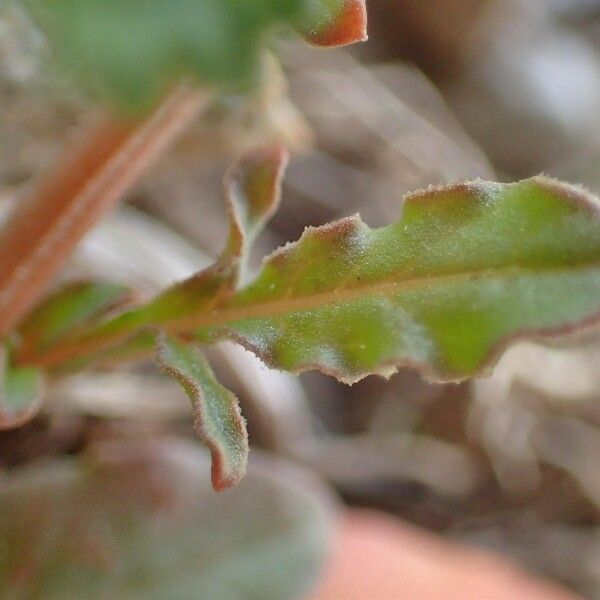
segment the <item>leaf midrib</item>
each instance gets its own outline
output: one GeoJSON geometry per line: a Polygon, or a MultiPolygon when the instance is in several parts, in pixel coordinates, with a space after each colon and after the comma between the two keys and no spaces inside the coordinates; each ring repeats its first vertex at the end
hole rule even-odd
{"type": "Polygon", "coordinates": [[[357,299],[379,296],[390,297],[400,292],[417,290],[429,286],[443,285],[482,279],[513,279],[526,276],[546,276],[550,274],[570,274],[582,271],[600,269],[600,263],[590,263],[585,265],[542,268],[535,268],[516,267],[474,270],[466,272],[419,277],[397,281],[387,280],[334,289],[314,294],[294,297],[280,297],[269,301],[216,307],[208,313],[204,313],[164,323],[160,326],[172,332],[186,332],[207,327],[216,327],[247,319],[282,316],[287,313],[301,312],[357,299]]]}

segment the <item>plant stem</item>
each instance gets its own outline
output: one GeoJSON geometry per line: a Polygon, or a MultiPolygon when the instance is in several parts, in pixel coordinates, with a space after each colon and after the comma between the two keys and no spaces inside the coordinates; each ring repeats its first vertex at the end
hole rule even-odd
{"type": "Polygon", "coordinates": [[[19,205],[0,231],[0,339],[10,333],[46,290],[52,279],[68,259],[72,250],[85,233],[123,197],[146,169],[154,162],[192,119],[209,104],[211,95],[183,84],[173,92],[155,111],[142,121],[124,120],[106,116],[98,120],[83,137],[69,155],[61,161],[19,205]]]}

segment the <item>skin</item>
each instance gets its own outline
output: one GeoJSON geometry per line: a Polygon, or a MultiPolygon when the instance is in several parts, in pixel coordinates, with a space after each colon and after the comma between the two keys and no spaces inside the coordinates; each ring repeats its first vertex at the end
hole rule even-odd
{"type": "Polygon", "coordinates": [[[451,543],[393,517],[372,511],[350,510],[342,517],[336,547],[321,581],[309,600],[390,600],[394,599],[451,600],[525,598],[529,600],[569,600],[577,597],[558,585],[535,578],[500,556],[451,543]]]}

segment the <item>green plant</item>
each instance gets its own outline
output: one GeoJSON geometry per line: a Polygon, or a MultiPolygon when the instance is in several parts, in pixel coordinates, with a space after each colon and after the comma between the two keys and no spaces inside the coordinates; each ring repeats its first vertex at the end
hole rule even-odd
{"type": "Polygon", "coordinates": [[[179,380],[193,402],[198,432],[212,451],[214,489],[225,489],[244,476],[248,447],[245,424],[234,396],[217,382],[200,346],[229,338],[257,353],[268,365],[296,373],[315,368],[350,384],[372,373],[388,376],[400,365],[415,366],[435,381],[456,381],[488,372],[503,349],[516,338],[563,335],[596,321],[600,314],[600,203],[579,187],[540,177],[511,184],[478,181],[417,192],[404,199],[401,219],[385,228],[371,229],[356,216],[305,231],[301,239],[268,256],[255,280],[245,284],[244,267],[251,244],[277,208],[288,153],[281,147],[261,148],[241,158],[224,179],[230,226],[228,240],[215,265],[168,289],[146,304],[123,308],[127,290],[94,282],[63,289],[39,302],[46,285],[82,234],[114,203],[182,126],[222,90],[248,84],[258,44],[274,24],[292,24],[306,33],[313,42],[331,45],[363,38],[366,6],[361,0],[285,0],[184,2],[165,15],[160,0],[114,2],[93,0],[44,0],[30,2],[63,56],[76,57],[75,72],[112,107],[98,127],[72,160],[59,168],[7,222],[0,234],[0,322],[6,353],[2,421],[5,427],[17,426],[36,410],[43,379],[70,370],[156,355],[159,366],[179,380]],[[110,44],[94,30],[100,20],[110,44]],[[217,24],[201,35],[209,15],[217,24]]]}

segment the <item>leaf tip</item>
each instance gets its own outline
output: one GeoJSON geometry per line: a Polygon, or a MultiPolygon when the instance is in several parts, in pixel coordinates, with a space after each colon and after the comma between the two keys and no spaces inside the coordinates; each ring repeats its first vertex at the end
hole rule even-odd
{"type": "Polygon", "coordinates": [[[215,491],[222,491],[238,484],[245,477],[249,448],[246,424],[241,412],[237,398],[217,381],[207,360],[197,348],[183,344],[160,333],[157,342],[156,360],[160,368],[179,382],[191,401],[195,419],[194,430],[210,450],[212,462],[211,471],[212,485],[215,491]]]}
{"type": "Polygon", "coordinates": [[[281,198],[281,185],[289,159],[289,152],[284,144],[275,144],[256,148],[242,155],[226,173],[223,185],[228,207],[230,226],[229,240],[222,256],[223,263],[235,262],[246,254],[252,242],[279,206],[281,198]]]}
{"type": "Polygon", "coordinates": [[[260,146],[244,153],[234,165],[232,169],[226,174],[226,187],[232,184],[233,180],[239,178],[241,174],[246,174],[246,179],[258,170],[271,175],[270,180],[273,185],[281,180],[284,171],[289,161],[289,152],[286,146],[280,143],[270,145],[260,146]]]}
{"type": "Polygon", "coordinates": [[[42,373],[33,367],[15,368],[8,366],[4,350],[0,354],[0,413],[0,431],[6,431],[19,428],[31,421],[40,412],[45,389],[45,382],[42,373]]]}
{"type": "Polygon", "coordinates": [[[322,47],[340,47],[368,40],[367,25],[367,15],[366,0],[344,0],[337,15],[331,16],[317,27],[305,34],[306,40],[312,45],[322,47]]]}
{"type": "Polygon", "coordinates": [[[246,475],[246,462],[245,459],[243,468],[234,470],[228,469],[224,463],[221,453],[213,450],[211,452],[211,480],[212,486],[215,492],[223,492],[238,485],[246,475]]]}

